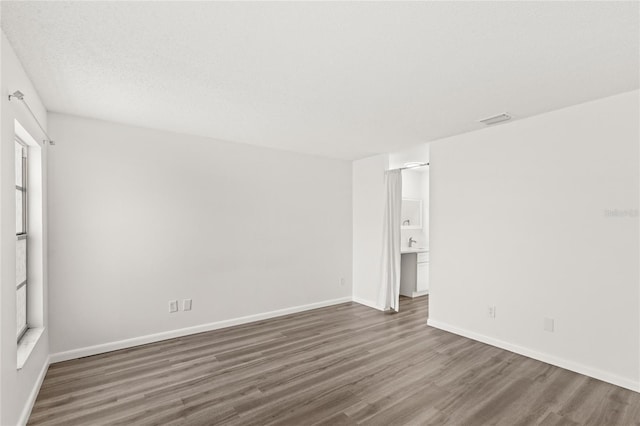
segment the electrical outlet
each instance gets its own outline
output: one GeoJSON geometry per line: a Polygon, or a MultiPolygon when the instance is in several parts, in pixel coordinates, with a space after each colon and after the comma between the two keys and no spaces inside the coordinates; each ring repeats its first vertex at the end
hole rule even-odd
{"type": "Polygon", "coordinates": [[[178,311],[178,301],[176,300],[172,300],[170,301],[169,302],[169,313],[174,313],[178,311]]]}
{"type": "Polygon", "coordinates": [[[495,319],[496,317],[496,307],[494,306],[489,306],[488,309],[488,317],[492,319],[495,319]]]}
{"type": "Polygon", "coordinates": [[[184,299],[183,302],[183,311],[190,311],[192,308],[192,299],[184,299]]]}
{"type": "Polygon", "coordinates": [[[544,330],[550,332],[554,332],[554,319],[552,318],[544,318],[544,330]]]}
{"type": "Polygon", "coordinates": [[[343,286],[345,285],[345,278],[341,277],[340,280],[340,285],[343,286]]]}

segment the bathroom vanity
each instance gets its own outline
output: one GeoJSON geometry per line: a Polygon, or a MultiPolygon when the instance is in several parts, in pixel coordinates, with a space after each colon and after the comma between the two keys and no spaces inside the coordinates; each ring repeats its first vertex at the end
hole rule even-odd
{"type": "Polygon", "coordinates": [[[429,282],[429,252],[428,248],[415,248],[403,247],[401,250],[401,269],[400,294],[412,298],[428,294],[429,282]]]}

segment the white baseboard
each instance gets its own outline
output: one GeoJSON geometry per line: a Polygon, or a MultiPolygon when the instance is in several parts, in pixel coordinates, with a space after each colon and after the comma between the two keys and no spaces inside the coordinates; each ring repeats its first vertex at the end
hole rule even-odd
{"type": "Polygon", "coordinates": [[[20,416],[18,423],[19,426],[23,426],[27,424],[29,418],[32,410],[37,398],[40,389],[46,375],[46,373],[50,364],[50,357],[46,357],[45,361],[30,393],[20,416]]]}
{"type": "Polygon", "coordinates": [[[215,330],[281,316],[348,302],[352,301],[351,296],[303,305],[257,314],[226,320],[158,333],[117,341],[56,353],[50,355],[50,362],[54,363],[103,353],[127,348],[193,334],[215,330]]]}
{"type": "Polygon", "coordinates": [[[591,367],[528,348],[513,344],[478,333],[460,328],[432,319],[428,319],[427,324],[430,326],[503,349],[531,358],[559,367],[581,374],[616,385],[636,392],[640,392],[640,383],[624,377],[619,376],[591,367]]]}
{"type": "Polygon", "coordinates": [[[383,311],[383,310],[377,303],[369,301],[369,300],[359,298],[354,296],[351,300],[356,303],[358,303],[368,307],[383,311]]]}

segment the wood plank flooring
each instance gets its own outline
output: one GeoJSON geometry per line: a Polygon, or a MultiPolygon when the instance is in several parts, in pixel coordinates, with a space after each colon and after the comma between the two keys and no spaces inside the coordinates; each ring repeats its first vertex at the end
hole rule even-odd
{"type": "Polygon", "coordinates": [[[439,425],[640,425],[640,394],[427,326],[427,297],[401,300],[401,313],[386,314],[355,303],[348,303],[225,329],[50,365],[29,421],[29,425],[92,425],[115,424],[138,425],[408,425],[428,424],[439,425]]]}

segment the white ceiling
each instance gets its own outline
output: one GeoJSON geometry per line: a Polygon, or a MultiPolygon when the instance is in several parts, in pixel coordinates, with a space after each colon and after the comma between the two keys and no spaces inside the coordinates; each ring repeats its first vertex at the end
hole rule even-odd
{"type": "Polygon", "coordinates": [[[2,27],[49,110],[213,138],[346,159],[402,149],[414,144],[481,128],[475,120],[506,111],[519,118],[638,88],[639,50],[639,6],[637,2],[302,2],[298,3],[232,2],[2,2],[2,27]]]}

